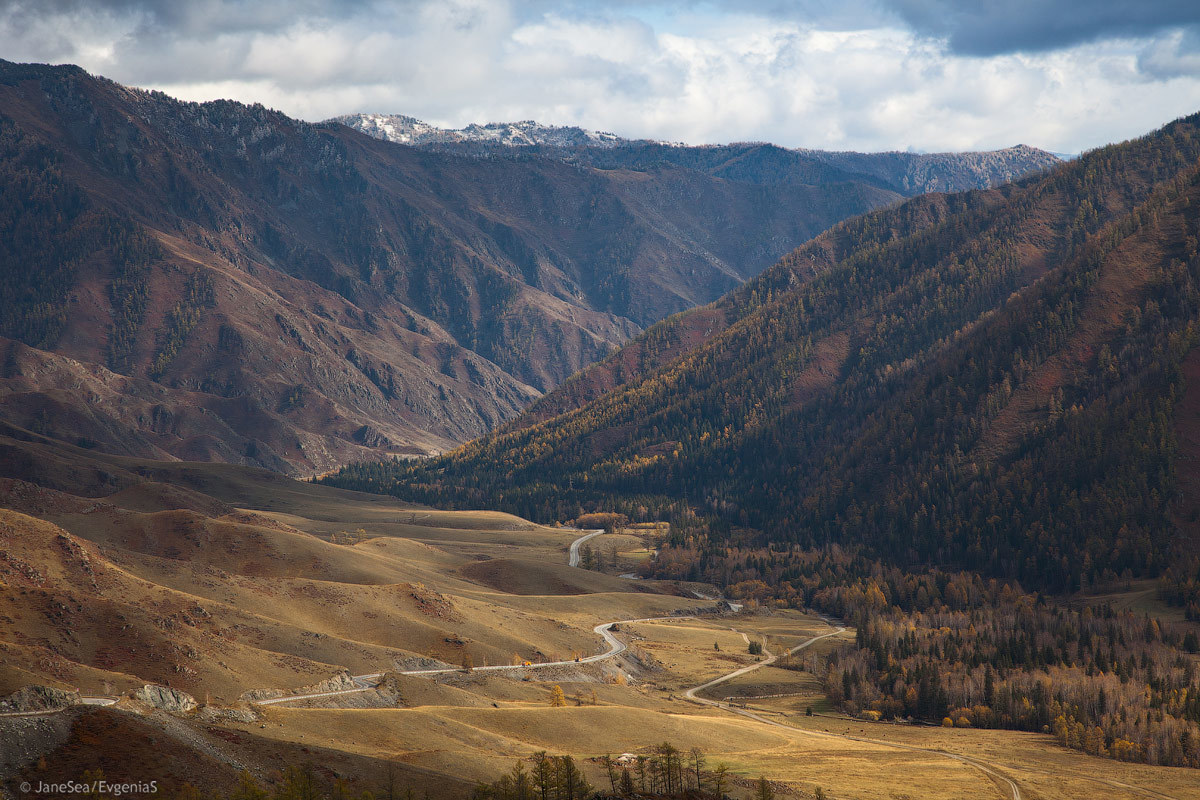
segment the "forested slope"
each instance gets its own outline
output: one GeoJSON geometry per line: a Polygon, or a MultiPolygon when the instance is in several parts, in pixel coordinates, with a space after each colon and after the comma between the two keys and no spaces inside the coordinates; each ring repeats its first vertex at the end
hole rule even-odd
{"type": "Polygon", "coordinates": [[[440,504],[495,505],[544,519],[570,518],[583,509],[614,508],[638,517],[672,516],[678,537],[699,534],[700,551],[734,542],[790,543],[806,548],[833,543],[864,545],[873,556],[906,566],[945,564],[1014,577],[1047,589],[1069,589],[1107,572],[1158,573],[1175,532],[1166,515],[1175,482],[1171,404],[1182,390],[1179,362],[1194,343],[1200,269],[1196,246],[1200,131],[1193,116],[1138,140],[1104,148],[1049,172],[994,190],[919,199],[838,225],[716,304],[666,321],[538,403],[528,418],[442,457],[409,465],[364,465],[345,470],[334,481],[440,504]]]}

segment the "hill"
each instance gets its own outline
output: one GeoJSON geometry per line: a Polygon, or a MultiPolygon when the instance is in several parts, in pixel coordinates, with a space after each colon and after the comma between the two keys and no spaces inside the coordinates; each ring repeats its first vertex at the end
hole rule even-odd
{"type": "MultiPolygon", "coordinates": [[[[1093,151],[1052,171],[991,190],[924,197],[838,225],[711,306],[667,319],[540,401],[519,421],[444,456],[408,465],[360,465],[343,470],[330,484],[380,490],[437,504],[492,505],[543,520],[574,517],[580,510],[616,509],[638,519],[668,516],[675,522],[676,544],[689,546],[670,567],[690,576],[719,574],[732,545],[818,548],[837,543],[904,567],[961,566],[1059,592],[1121,574],[1158,574],[1180,543],[1168,508],[1178,486],[1173,410],[1184,389],[1180,364],[1195,342],[1200,261],[1196,250],[1200,119],[1191,116],[1138,140],[1093,151]]],[[[775,574],[762,563],[748,574],[775,574]]]]}

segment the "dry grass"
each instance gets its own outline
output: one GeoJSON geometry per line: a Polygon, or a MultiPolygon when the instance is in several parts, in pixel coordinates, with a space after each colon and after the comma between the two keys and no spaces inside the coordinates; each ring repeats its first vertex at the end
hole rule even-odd
{"type": "MultiPolygon", "coordinates": [[[[709,602],[647,591],[663,587],[565,567],[566,548],[576,533],[540,527],[503,514],[436,512],[221,466],[155,466],[153,486],[123,489],[110,505],[57,493],[11,495],[9,505],[28,511],[0,510],[0,692],[36,681],[96,693],[127,690],[146,681],[171,684],[213,702],[231,702],[247,687],[294,688],[317,682],[344,666],[354,673],[374,672],[422,656],[457,665],[468,654],[476,666],[595,653],[602,644],[591,628],[602,622],[691,611],[709,602]],[[181,497],[191,511],[163,508],[181,497]]],[[[764,640],[773,652],[831,629],[816,616],[787,611],[729,618],[706,617],[624,625],[622,634],[638,659],[519,675],[457,673],[433,679],[392,675],[383,692],[337,698],[341,708],[268,707],[262,723],[178,723],[198,736],[218,737],[267,774],[283,760],[319,759],[376,780],[387,761],[455,796],[539,749],[581,757],[643,751],[664,740],[705,750],[711,764],[727,762],[740,780],[734,795],[749,796],[749,780],[765,773],[805,798],[819,785],[837,799],[1003,797],[1002,788],[982,770],[939,753],[944,750],[985,761],[1019,783],[1026,800],[1145,797],[1122,783],[1178,798],[1200,797],[1195,773],[1121,764],[1060,749],[1045,735],[863,723],[834,716],[805,717],[804,708],[831,712],[814,675],[778,667],[761,668],[707,691],[709,698],[742,697],[752,710],[793,728],[780,728],[685,700],[682,691],[753,662],[745,638],[764,640]],[[551,709],[546,702],[551,681],[584,704],[551,709]]],[[[1100,599],[1160,615],[1149,586],[1100,599]]],[[[138,742],[164,722],[148,718],[128,728],[138,742]]],[[[194,763],[219,783],[230,777],[202,758],[194,763]]],[[[69,764],[86,762],[87,746],[73,740],[69,764]]],[[[99,759],[115,752],[98,737],[91,746],[99,759]]],[[[172,744],[172,763],[185,761],[185,741],[172,744]]],[[[839,645],[831,638],[813,648],[820,653],[839,645]]],[[[612,536],[622,550],[639,540],[612,536]]],[[[587,766],[595,783],[603,780],[594,762],[587,766]]]]}

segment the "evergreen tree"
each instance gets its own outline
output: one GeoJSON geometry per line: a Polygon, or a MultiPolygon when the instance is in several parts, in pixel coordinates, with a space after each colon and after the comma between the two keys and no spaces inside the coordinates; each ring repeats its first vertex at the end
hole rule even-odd
{"type": "Polygon", "coordinates": [[[632,777],[628,768],[622,769],[620,781],[620,795],[623,797],[630,797],[634,794],[635,789],[632,777]]]}

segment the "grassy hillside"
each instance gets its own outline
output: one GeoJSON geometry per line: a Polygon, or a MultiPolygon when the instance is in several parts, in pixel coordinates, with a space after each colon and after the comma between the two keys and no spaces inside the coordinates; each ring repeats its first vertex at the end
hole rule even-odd
{"type": "MultiPolygon", "coordinates": [[[[0,486],[0,697],[35,686],[116,698],[110,707],[78,706],[13,715],[0,708],[0,788],[14,793],[22,781],[95,780],[101,767],[108,782],[157,780],[163,796],[253,796],[251,781],[279,798],[423,796],[458,800],[519,762],[532,773],[541,751],[570,756],[593,787],[610,786],[603,756],[630,753],[631,780],[653,792],[664,741],[701,763],[701,781],[741,800],[753,797],[759,775],[768,777],[780,797],[877,797],[915,789],[933,800],[992,795],[1070,798],[1192,797],[1195,777],[1189,770],[1117,762],[1073,751],[1048,733],[877,724],[841,713],[824,681],[826,664],[854,665],[854,633],[802,609],[758,608],[731,616],[692,594],[712,586],[628,579],[566,566],[567,545],[579,532],[546,528],[500,512],[438,511],[232,465],[142,461],[76,448],[10,428],[2,439],[6,476],[0,486]],[[623,623],[614,633],[630,649],[601,662],[576,664],[569,659],[604,649],[592,627],[601,622],[665,615],[671,618],[623,623]],[[158,709],[133,694],[148,681],[193,695],[197,709],[158,709]],[[562,657],[570,663],[538,669],[484,672],[517,656],[536,662],[562,657]],[[735,671],[739,676],[700,691],[699,698],[737,697],[737,708],[703,705],[685,693],[735,671]],[[760,669],[751,641],[775,656],[784,648],[815,644],[760,669]],[[403,675],[397,670],[442,665],[452,670],[440,675],[403,675]],[[245,700],[280,696],[294,699],[265,706],[245,700]],[[566,705],[552,704],[556,685],[566,705]]],[[[600,537],[604,548],[663,534],[629,531],[600,537]]],[[[862,667],[855,696],[865,701],[880,676],[862,667]]],[[[1021,675],[996,680],[996,694],[1006,697],[1021,675]]],[[[864,632],[873,643],[888,630],[877,624],[864,632]]],[[[1162,706],[1172,722],[1178,696],[1162,706]]],[[[1161,642],[1145,652],[1167,654],[1161,642]]]]}

